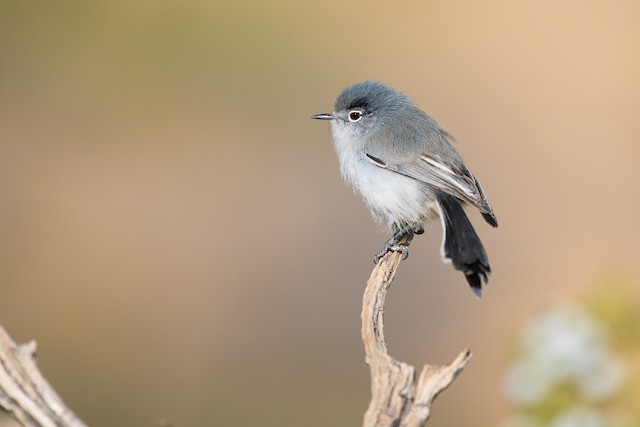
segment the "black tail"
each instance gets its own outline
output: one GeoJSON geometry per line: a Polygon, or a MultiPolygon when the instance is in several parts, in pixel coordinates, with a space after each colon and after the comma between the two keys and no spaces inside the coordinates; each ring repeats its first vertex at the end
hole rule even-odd
{"type": "Polygon", "coordinates": [[[442,249],[442,255],[445,262],[451,262],[456,269],[463,272],[476,297],[481,298],[482,284],[487,282],[491,271],[486,253],[482,244],[465,213],[459,201],[449,194],[443,194],[439,199],[441,210],[441,217],[444,230],[444,239],[442,249]]]}

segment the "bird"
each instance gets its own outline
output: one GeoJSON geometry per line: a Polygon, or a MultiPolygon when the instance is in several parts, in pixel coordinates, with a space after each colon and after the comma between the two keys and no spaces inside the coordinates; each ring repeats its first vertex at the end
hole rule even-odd
{"type": "Polygon", "coordinates": [[[405,259],[408,255],[408,248],[398,243],[405,237],[423,233],[428,225],[439,218],[443,231],[441,250],[441,259],[463,273],[475,296],[481,298],[483,284],[487,284],[491,269],[486,252],[463,207],[469,205],[478,209],[486,222],[494,227],[498,226],[497,219],[481,185],[452,144],[453,138],[439,123],[415,105],[409,96],[376,80],[367,80],[348,87],[341,92],[335,101],[333,112],[313,115],[313,119],[330,121],[334,147],[339,160],[341,174],[345,181],[361,195],[376,221],[385,225],[395,232],[373,259],[376,265],[387,251],[400,251],[405,259]]]}

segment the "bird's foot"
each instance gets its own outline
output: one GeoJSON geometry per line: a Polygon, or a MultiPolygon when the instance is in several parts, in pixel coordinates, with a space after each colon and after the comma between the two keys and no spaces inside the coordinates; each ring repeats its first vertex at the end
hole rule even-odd
{"type": "MultiPolygon", "coordinates": [[[[406,260],[409,254],[408,246],[399,244],[399,241],[403,239],[406,236],[412,237],[415,232],[411,227],[403,227],[395,232],[393,236],[385,243],[383,247],[373,258],[374,264],[378,264],[380,260],[386,253],[390,251],[399,252],[402,254],[402,260],[406,260]]],[[[420,229],[418,234],[424,233],[424,230],[420,229]]]]}

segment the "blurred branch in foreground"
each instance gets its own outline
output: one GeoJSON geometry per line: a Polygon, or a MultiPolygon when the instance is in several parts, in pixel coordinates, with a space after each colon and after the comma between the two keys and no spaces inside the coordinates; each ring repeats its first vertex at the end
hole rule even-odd
{"type": "Polygon", "coordinates": [[[0,325],[0,408],[5,410],[24,426],[53,427],[85,427],[84,423],[76,417],[74,413],[68,409],[39,371],[35,362],[36,348],[36,343],[32,341],[26,344],[16,344],[0,325]]]}
{"type": "MultiPolygon", "coordinates": [[[[417,378],[415,374],[415,367],[394,359],[388,354],[383,330],[383,320],[385,299],[403,255],[398,252],[388,252],[375,267],[367,283],[363,299],[362,320],[362,335],[366,356],[366,362],[370,365],[372,398],[364,419],[364,427],[403,426],[419,427],[424,425],[429,417],[432,403],[439,393],[449,386],[467,364],[472,356],[468,349],[461,352],[451,364],[446,366],[425,365],[417,378]]],[[[409,245],[411,238],[405,238],[400,244],[409,245]]]]}

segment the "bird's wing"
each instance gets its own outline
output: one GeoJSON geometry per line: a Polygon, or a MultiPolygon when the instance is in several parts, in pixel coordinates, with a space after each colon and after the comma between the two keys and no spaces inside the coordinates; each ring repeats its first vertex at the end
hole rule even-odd
{"type": "Polygon", "coordinates": [[[434,157],[422,154],[408,162],[396,163],[386,162],[385,159],[367,154],[370,160],[378,166],[422,182],[431,187],[449,194],[478,208],[487,222],[496,228],[497,223],[491,207],[479,183],[472,173],[462,164],[458,165],[448,164],[434,157]]]}

